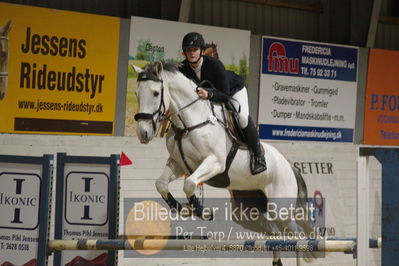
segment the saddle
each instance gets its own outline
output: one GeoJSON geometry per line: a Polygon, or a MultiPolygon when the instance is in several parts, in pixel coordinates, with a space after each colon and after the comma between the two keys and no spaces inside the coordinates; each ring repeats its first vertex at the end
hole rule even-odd
{"type": "Polygon", "coordinates": [[[245,142],[245,138],[244,133],[243,133],[239,124],[239,118],[238,113],[233,106],[229,106],[231,105],[231,103],[227,103],[225,108],[222,109],[222,110],[224,117],[225,123],[225,127],[227,132],[234,141],[238,142],[239,146],[242,147],[247,147],[246,143],[245,142]]]}

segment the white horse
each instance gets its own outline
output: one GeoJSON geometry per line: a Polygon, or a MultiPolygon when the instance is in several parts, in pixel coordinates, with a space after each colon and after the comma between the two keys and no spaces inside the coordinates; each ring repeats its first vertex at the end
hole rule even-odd
{"type": "Polygon", "coordinates": [[[9,55],[8,44],[8,34],[11,28],[12,23],[10,19],[5,26],[1,27],[0,28],[0,100],[1,100],[5,97],[7,89],[8,83],[8,59],[9,55]]]}
{"type": "MultiPolygon", "coordinates": [[[[161,120],[166,118],[170,120],[173,130],[169,130],[166,140],[166,144],[170,155],[163,173],[156,182],[156,187],[158,191],[171,208],[181,209],[181,206],[169,192],[168,184],[185,174],[190,176],[185,180],[183,189],[189,201],[197,215],[201,217],[203,209],[195,195],[195,190],[199,183],[204,182],[210,185],[228,189],[232,197],[232,203],[236,205],[244,202],[249,190],[251,197],[260,196],[264,203],[271,200],[284,198],[293,199],[296,206],[304,206],[307,195],[306,185],[300,174],[294,171],[291,165],[277,149],[270,145],[263,143],[268,167],[267,171],[251,176],[250,167],[250,155],[248,149],[238,148],[232,162],[228,162],[228,177],[219,175],[226,170],[227,157],[233,145],[233,139],[226,132],[226,127],[219,121],[223,120],[222,107],[207,100],[199,99],[196,90],[197,86],[178,71],[174,64],[158,62],[148,65],[143,69],[133,66],[138,76],[138,87],[136,91],[139,107],[139,113],[134,116],[138,122],[137,133],[140,143],[148,143],[155,137],[161,120]]],[[[256,231],[274,233],[289,229],[293,231],[301,229],[309,233],[311,229],[310,224],[304,221],[281,220],[278,216],[274,222],[264,219],[254,222],[244,222],[236,221],[245,227],[256,231]]],[[[282,265],[278,251],[273,253],[273,265],[282,265]]],[[[275,201],[279,208],[286,207],[287,203],[275,201]]]]}

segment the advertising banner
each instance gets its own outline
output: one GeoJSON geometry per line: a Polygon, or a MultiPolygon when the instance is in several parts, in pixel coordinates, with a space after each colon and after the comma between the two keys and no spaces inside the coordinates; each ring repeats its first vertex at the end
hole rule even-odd
{"type": "MultiPolygon", "coordinates": [[[[146,240],[157,240],[158,247],[148,250],[133,249],[124,251],[125,258],[231,258],[271,258],[273,254],[273,248],[277,248],[276,240],[291,242],[280,256],[284,258],[294,258],[306,256],[306,251],[313,250],[307,241],[308,238],[317,238],[324,243],[324,238],[320,234],[320,228],[325,228],[325,221],[324,216],[317,213],[317,203],[311,198],[301,198],[304,204],[297,204],[297,198],[268,198],[264,200],[264,194],[260,191],[234,191],[232,197],[222,198],[213,198],[207,197],[204,201],[204,211],[202,217],[198,217],[186,207],[183,207],[180,213],[171,210],[161,198],[124,198],[125,229],[128,242],[133,247],[146,246],[146,240]],[[291,225],[296,223],[309,226],[307,232],[302,228],[291,225]],[[182,248],[172,248],[177,246],[176,241],[187,241],[182,248]],[[270,230],[276,224],[280,224],[279,230],[270,230]],[[213,216],[214,221],[208,221],[209,214],[213,216]],[[294,244],[293,241],[301,241],[301,246],[294,244]],[[280,221],[290,220],[289,224],[280,221]]],[[[180,202],[185,202],[183,198],[175,198],[180,202]]],[[[319,256],[324,257],[325,253],[320,251],[319,256]]]]}
{"type": "MultiPolygon", "coordinates": [[[[250,43],[250,31],[218,27],[176,22],[136,17],[131,17],[131,26],[129,50],[129,68],[127,86],[127,94],[125,128],[125,136],[136,136],[136,121],[134,121],[134,115],[138,110],[137,100],[135,96],[135,91],[137,87],[137,76],[131,66],[133,64],[142,68],[149,63],[161,60],[170,60],[179,62],[184,59],[181,46],[182,40],[185,34],[195,31],[202,34],[206,43],[206,47],[205,54],[219,58],[223,63],[226,69],[231,70],[243,77],[246,83],[248,82],[249,49],[250,43]]],[[[159,135],[163,136],[167,127],[166,122],[161,127],[159,135]]]]}
{"type": "Polygon", "coordinates": [[[377,49],[370,49],[367,81],[364,126],[364,144],[377,145],[388,145],[399,146],[399,93],[398,87],[399,81],[399,68],[397,63],[399,59],[399,52],[377,49]]]}
{"type": "MultiPolygon", "coordinates": [[[[111,157],[98,157],[68,156],[64,153],[57,153],[57,181],[55,239],[73,240],[78,239],[116,239],[117,227],[116,222],[118,215],[118,206],[119,200],[117,190],[118,179],[119,181],[117,161],[120,157],[116,155],[111,155],[111,157]]],[[[77,251],[63,251],[55,254],[54,265],[61,265],[90,264],[96,262],[105,265],[116,265],[116,253],[113,251],[99,250],[81,250],[77,251]]]]}
{"type": "Polygon", "coordinates": [[[262,37],[262,54],[259,101],[259,112],[258,116],[260,127],[260,138],[265,139],[300,141],[343,142],[353,142],[353,134],[355,122],[356,93],[357,87],[358,48],[354,47],[268,37],[262,37]]]}
{"type": "Polygon", "coordinates": [[[0,220],[0,265],[46,265],[46,246],[48,241],[49,219],[49,215],[51,199],[50,193],[51,189],[50,187],[52,176],[51,172],[53,157],[52,155],[45,155],[41,157],[17,156],[0,155],[0,211],[1,215],[0,220]]]}
{"type": "Polygon", "coordinates": [[[0,83],[0,132],[15,133],[76,134],[89,134],[112,135],[115,109],[116,89],[116,80],[119,40],[119,19],[117,18],[41,8],[0,3],[0,37],[2,52],[5,56],[0,57],[1,74],[0,83]]]}

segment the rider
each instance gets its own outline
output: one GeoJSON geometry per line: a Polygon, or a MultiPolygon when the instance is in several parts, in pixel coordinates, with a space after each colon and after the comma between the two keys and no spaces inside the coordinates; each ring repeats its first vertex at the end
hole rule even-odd
{"type": "Polygon", "coordinates": [[[182,43],[182,49],[186,59],[182,63],[180,70],[184,75],[198,83],[205,80],[210,81],[217,90],[212,90],[203,88],[199,88],[198,93],[199,97],[203,99],[208,99],[215,102],[227,103],[230,102],[238,112],[240,126],[245,137],[251,153],[251,173],[254,175],[264,171],[267,169],[264,155],[264,151],[259,141],[259,137],[254,123],[249,115],[247,90],[244,84],[242,77],[237,75],[230,71],[226,71],[222,62],[215,58],[203,55],[205,44],[204,38],[200,33],[194,32],[190,32],[184,36],[182,43]],[[234,99],[232,102],[230,98],[234,99]]]}

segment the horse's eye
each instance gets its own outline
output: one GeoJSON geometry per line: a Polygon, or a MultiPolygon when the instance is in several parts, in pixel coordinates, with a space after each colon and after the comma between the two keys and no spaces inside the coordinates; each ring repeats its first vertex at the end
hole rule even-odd
{"type": "Polygon", "coordinates": [[[153,91],[153,94],[156,98],[159,94],[159,92],[155,91],[154,93],[153,91]]]}

